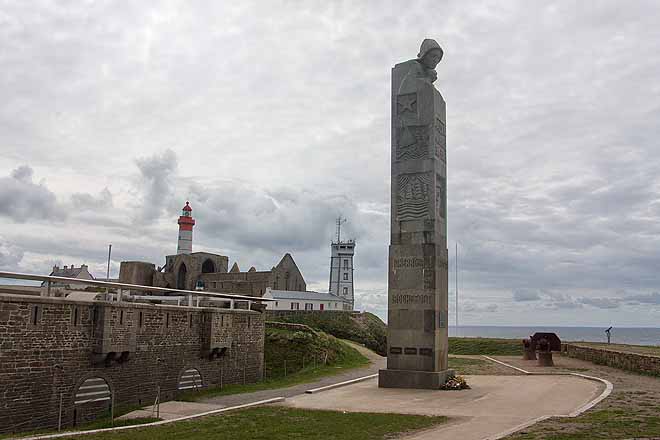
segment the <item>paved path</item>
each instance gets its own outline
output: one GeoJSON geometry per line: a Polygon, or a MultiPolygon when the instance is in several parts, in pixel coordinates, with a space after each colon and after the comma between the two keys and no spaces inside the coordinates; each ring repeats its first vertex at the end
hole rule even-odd
{"type": "Polygon", "coordinates": [[[368,366],[349,370],[339,374],[322,378],[314,382],[301,384],[285,388],[281,388],[233,395],[213,397],[199,401],[202,403],[207,403],[225,406],[231,406],[243,404],[259,400],[263,400],[278,397],[283,397],[288,398],[305,393],[308,389],[318,388],[337,383],[377,373],[379,369],[385,368],[386,358],[381,356],[362,346],[349,341],[343,340],[360,352],[372,362],[368,366]]]}
{"type": "MultiPolygon", "coordinates": [[[[345,371],[339,374],[325,377],[315,381],[283,388],[207,398],[194,403],[174,401],[165,402],[160,404],[160,418],[167,420],[217,409],[249,403],[279,397],[289,398],[297,395],[304,394],[306,390],[323,387],[345,381],[362,377],[377,373],[379,369],[385,368],[386,358],[381,356],[362,346],[347,340],[342,340],[357,350],[370,360],[370,365],[345,371]]],[[[131,418],[152,417],[152,407],[148,406],[140,410],[134,411],[121,417],[122,419],[131,418]]]]}
{"type": "Polygon", "coordinates": [[[605,387],[600,383],[572,376],[519,376],[466,376],[472,389],[459,392],[424,390],[390,389],[379,388],[375,379],[312,395],[302,395],[291,398],[280,404],[293,407],[336,410],[449,416],[453,419],[451,423],[406,437],[411,440],[480,440],[515,427],[543,416],[554,415],[567,415],[597,397],[605,387]]]}
{"type": "MultiPolygon", "coordinates": [[[[180,417],[198,414],[223,408],[224,406],[191,402],[170,401],[161,403],[158,416],[163,420],[171,420],[180,418],[180,417]]],[[[156,417],[156,412],[153,408],[153,406],[148,406],[139,410],[133,411],[118,418],[121,419],[147,418],[156,417]]]]}

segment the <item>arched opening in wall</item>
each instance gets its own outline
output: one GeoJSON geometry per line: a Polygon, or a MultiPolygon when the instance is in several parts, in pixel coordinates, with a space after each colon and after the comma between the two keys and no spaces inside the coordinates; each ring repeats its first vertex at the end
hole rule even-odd
{"type": "Polygon", "coordinates": [[[200,371],[194,368],[186,369],[180,376],[177,388],[180,390],[199,389],[203,387],[202,377],[201,376],[200,371]]]}
{"type": "Polygon", "coordinates": [[[182,263],[179,268],[177,275],[176,286],[177,284],[177,289],[185,290],[186,288],[186,284],[187,270],[186,265],[182,263]]]}
{"type": "MultiPolygon", "coordinates": [[[[96,409],[99,405],[104,405],[99,402],[106,402],[110,405],[111,397],[111,391],[107,382],[102,377],[93,377],[85,380],[77,389],[74,396],[74,405],[79,406],[91,406],[96,409]]],[[[73,423],[75,426],[78,422],[78,416],[81,412],[74,408],[73,417],[73,423]]]]}
{"type": "Polygon", "coordinates": [[[215,267],[215,266],[212,260],[208,259],[203,262],[202,267],[202,273],[212,273],[216,272],[215,267]]]}

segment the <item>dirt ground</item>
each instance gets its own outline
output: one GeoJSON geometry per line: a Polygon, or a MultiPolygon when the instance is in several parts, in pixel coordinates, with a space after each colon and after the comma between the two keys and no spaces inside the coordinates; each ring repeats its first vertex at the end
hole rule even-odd
{"type": "Polygon", "coordinates": [[[632,373],[571,358],[555,355],[554,358],[556,366],[552,368],[543,368],[535,366],[535,361],[524,361],[517,357],[498,356],[494,358],[533,372],[550,372],[567,371],[596,376],[610,381],[614,387],[611,395],[590,410],[575,418],[551,418],[506,438],[519,440],[526,439],[571,440],[651,438],[660,436],[660,378],[632,373]]]}

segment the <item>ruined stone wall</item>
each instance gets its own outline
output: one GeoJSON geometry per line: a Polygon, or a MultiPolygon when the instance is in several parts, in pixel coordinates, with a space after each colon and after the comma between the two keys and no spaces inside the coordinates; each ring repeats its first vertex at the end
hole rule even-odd
{"type": "Polygon", "coordinates": [[[109,411],[110,400],[75,404],[74,396],[83,392],[78,389],[88,378],[103,378],[114,396],[115,408],[154,403],[157,387],[161,388],[161,400],[169,400],[177,395],[182,373],[193,368],[199,371],[203,387],[258,381],[262,378],[264,342],[264,315],[257,311],[183,307],[125,303],[76,302],[62,299],[0,294],[0,433],[57,427],[60,399],[62,403],[62,425],[69,426],[91,420],[109,411]],[[221,347],[221,353],[210,360],[209,353],[215,347],[221,347]]]}
{"type": "Polygon", "coordinates": [[[603,365],[639,373],[660,376],[660,357],[619,351],[608,349],[598,348],[575,344],[568,344],[562,344],[562,354],[575,358],[592,362],[596,364],[603,365]]]}
{"type": "Polygon", "coordinates": [[[255,271],[257,272],[219,273],[212,273],[202,274],[201,278],[204,282],[207,289],[214,292],[234,293],[259,297],[263,296],[267,287],[273,287],[272,282],[272,271],[255,271]]]}

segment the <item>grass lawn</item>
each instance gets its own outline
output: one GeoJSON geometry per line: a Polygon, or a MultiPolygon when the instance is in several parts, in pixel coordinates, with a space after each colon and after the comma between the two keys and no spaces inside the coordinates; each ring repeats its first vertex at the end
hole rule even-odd
{"type": "Polygon", "coordinates": [[[273,389],[284,388],[304,383],[313,382],[321,378],[341,373],[347,370],[365,366],[369,364],[369,360],[353,348],[342,342],[337,342],[343,346],[340,354],[332,364],[324,365],[308,365],[304,368],[292,373],[283,376],[283,369],[274,370],[278,375],[257,383],[228,385],[221,388],[209,388],[185,393],[177,397],[176,400],[185,401],[198,401],[207,398],[226,395],[252,392],[273,389]]]}
{"type": "Polygon", "coordinates": [[[311,367],[311,366],[285,377],[280,377],[266,380],[257,383],[242,385],[243,384],[230,385],[219,388],[209,388],[194,392],[185,393],[177,397],[176,400],[193,402],[212,397],[235,394],[246,393],[271,389],[284,388],[295,385],[304,383],[313,382],[323,377],[338,374],[348,369],[363,366],[369,364],[365,357],[364,361],[345,363],[339,365],[311,367]]]}
{"type": "MultiPolygon", "coordinates": [[[[540,439],[549,440],[581,440],[639,438],[658,438],[660,434],[660,415],[644,415],[635,411],[607,409],[590,411],[575,419],[553,419],[556,426],[546,428],[546,432],[542,435],[538,432],[515,435],[511,439],[522,440],[540,439]]],[[[659,411],[656,406],[655,411],[659,411]]]]}
{"type": "Polygon", "coordinates": [[[84,437],[93,439],[122,440],[172,439],[181,440],[205,439],[222,440],[246,440],[250,439],[265,440],[288,440],[297,439],[340,440],[358,439],[363,440],[388,439],[409,432],[432,427],[446,422],[448,418],[395,414],[355,413],[285,408],[287,407],[260,407],[255,408],[155,427],[134,429],[126,431],[98,434],[84,437]]]}
{"type": "Polygon", "coordinates": [[[646,355],[656,356],[660,356],[660,346],[641,346],[637,345],[617,344],[596,343],[590,342],[576,342],[572,344],[602,349],[646,355]]]}
{"type": "MultiPolygon", "coordinates": [[[[114,427],[143,424],[161,420],[156,418],[142,418],[123,420],[115,420],[113,425],[109,418],[106,419],[100,419],[90,423],[78,426],[75,429],[71,428],[63,429],[62,432],[73,431],[79,431],[99,429],[114,427]]],[[[53,434],[58,432],[55,430],[42,430],[38,431],[25,432],[17,434],[0,434],[0,439],[26,437],[40,435],[53,434]]]]}
{"type": "Polygon", "coordinates": [[[449,354],[466,355],[500,355],[504,356],[511,355],[522,355],[522,341],[518,339],[477,338],[449,337],[449,354]]]}

